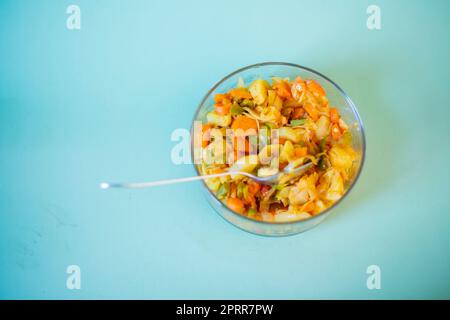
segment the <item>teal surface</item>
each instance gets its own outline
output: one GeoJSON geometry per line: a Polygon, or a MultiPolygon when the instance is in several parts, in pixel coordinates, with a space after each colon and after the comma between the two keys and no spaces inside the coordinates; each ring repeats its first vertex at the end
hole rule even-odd
{"type": "Polygon", "coordinates": [[[450,1],[225,1],[214,3],[210,1],[20,1],[0,1],[0,298],[76,299],[87,298],[369,298],[450,298],[450,198],[449,194],[450,44],[450,1]],[[199,183],[174,185],[145,190],[99,190],[98,183],[105,180],[142,181],[194,175],[192,166],[171,164],[170,152],[175,143],[169,137],[175,128],[189,128],[194,111],[207,90],[222,77],[240,67],[264,61],[286,61],[310,67],[332,78],[350,95],[358,107],[366,128],[367,154],[365,168],[355,189],[323,224],[301,235],[283,238],[266,238],[245,233],[225,222],[206,204],[199,183]],[[81,30],[66,29],[66,7],[73,3],[81,8],[81,30]],[[81,269],[81,290],[66,289],[66,267],[77,264],[81,269]],[[371,3],[381,7],[381,30],[368,30],[366,9],[371,3]],[[381,267],[381,290],[368,290],[366,269],[370,264],[381,267]]]}

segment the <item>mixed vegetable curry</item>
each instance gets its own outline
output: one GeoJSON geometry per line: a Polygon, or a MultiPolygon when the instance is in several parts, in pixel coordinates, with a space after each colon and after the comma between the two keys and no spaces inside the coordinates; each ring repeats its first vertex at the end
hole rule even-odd
{"type": "Polygon", "coordinates": [[[200,172],[205,175],[230,171],[243,171],[262,177],[273,175],[281,171],[288,165],[300,166],[308,162],[315,164],[304,175],[291,179],[288,174],[281,178],[278,184],[270,186],[258,183],[243,175],[228,176],[206,180],[207,187],[231,210],[254,219],[272,222],[280,222],[305,219],[322,212],[343,196],[347,185],[352,176],[358,155],[352,147],[352,137],[348,125],[343,121],[337,108],[330,106],[325,90],[316,80],[309,80],[298,77],[294,80],[278,78],[271,78],[271,83],[262,79],[255,80],[247,88],[240,78],[237,86],[225,93],[216,94],[214,98],[214,110],[208,113],[205,122],[202,126],[202,162],[199,166],[200,172]]]}

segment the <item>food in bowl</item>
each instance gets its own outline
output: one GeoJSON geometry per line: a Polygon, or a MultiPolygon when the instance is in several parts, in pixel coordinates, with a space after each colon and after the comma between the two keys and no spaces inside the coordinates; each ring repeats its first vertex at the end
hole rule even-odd
{"type": "Polygon", "coordinates": [[[258,78],[246,86],[241,78],[233,89],[214,95],[214,109],[208,113],[200,131],[202,154],[199,170],[202,175],[230,172],[244,172],[251,173],[259,177],[267,177],[281,172],[287,166],[298,167],[310,161],[313,165],[304,175],[294,178],[287,173],[282,175],[276,185],[261,184],[246,176],[238,174],[208,179],[204,182],[222,203],[235,212],[253,219],[268,222],[282,222],[306,219],[319,214],[331,206],[343,196],[353,175],[359,155],[352,147],[352,135],[347,124],[341,117],[338,109],[330,104],[325,91],[317,80],[298,77],[294,79],[273,77],[270,81],[258,78]]]}

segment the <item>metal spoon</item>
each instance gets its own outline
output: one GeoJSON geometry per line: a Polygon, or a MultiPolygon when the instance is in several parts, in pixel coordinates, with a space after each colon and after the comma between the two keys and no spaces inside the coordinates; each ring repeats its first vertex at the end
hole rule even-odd
{"type": "Polygon", "coordinates": [[[119,188],[146,188],[156,186],[171,184],[194,181],[226,176],[231,175],[233,176],[238,175],[243,175],[252,179],[253,180],[262,184],[271,185],[277,184],[280,179],[283,175],[289,175],[289,178],[292,179],[301,175],[305,173],[309,169],[313,166],[313,162],[309,162],[299,167],[294,167],[290,165],[286,166],[283,171],[273,175],[265,177],[259,177],[252,174],[246,172],[232,171],[222,173],[189,177],[148,182],[126,183],[109,183],[105,182],[100,184],[100,189],[119,188]]]}

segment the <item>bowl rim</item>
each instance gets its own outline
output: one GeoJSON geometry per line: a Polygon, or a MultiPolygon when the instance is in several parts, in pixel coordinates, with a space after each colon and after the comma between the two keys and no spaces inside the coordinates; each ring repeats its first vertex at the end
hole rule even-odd
{"type": "Polygon", "coordinates": [[[328,208],[316,215],[310,217],[306,219],[302,219],[290,221],[282,221],[272,222],[254,219],[238,213],[230,209],[218,199],[214,193],[209,189],[204,180],[202,180],[203,187],[209,192],[218,203],[228,211],[240,218],[250,221],[253,223],[265,225],[288,225],[299,224],[312,221],[328,213],[343,201],[351,191],[359,179],[365,162],[366,150],[366,142],[364,126],[360,115],[355,104],[343,89],[332,80],[316,70],[298,64],[286,62],[274,62],[270,61],[250,65],[240,68],[232,72],[221,79],[208,91],[201,101],[196,110],[193,118],[191,122],[191,159],[197,175],[201,175],[194,160],[194,135],[194,124],[199,114],[202,107],[210,95],[224,82],[234,76],[246,70],[267,66],[286,66],[301,69],[312,73],[333,85],[344,98],[346,102],[350,107],[355,115],[360,129],[361,135],[362,150],[361,163],[352,184],[348,188],[344,195],[328,208]]]}

